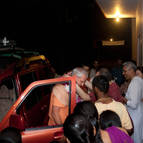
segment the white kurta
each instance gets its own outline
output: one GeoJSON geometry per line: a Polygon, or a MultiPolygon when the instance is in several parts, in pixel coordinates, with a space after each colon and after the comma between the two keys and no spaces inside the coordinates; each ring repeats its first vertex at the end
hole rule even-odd
{"type": "Polygon", "coordinates": [[[133,121],[134,127],[134,132],[132,136],[132,139],[133,137],[135,143],[141,143],[142,135],[143,118],[143,102],[141,102],[141,100],[143,97],[143,81],[139,76],[138,78],[137,76],[133,78],[130,83],[126,94],[126,97],[128,101],[127,102],[127,108],[130,115],[133,121]]]}

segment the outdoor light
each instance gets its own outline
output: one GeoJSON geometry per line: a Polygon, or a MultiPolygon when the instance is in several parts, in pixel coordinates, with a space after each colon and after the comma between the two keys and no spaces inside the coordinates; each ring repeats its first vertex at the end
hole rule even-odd
{"type": "Polygon", "coordinates": [[[115,18],[116,18],[116,22],[119,22],[120,18],[120,16],[121,16],[119,11],[116,11],[115,18]]]}
{"type": "Polygon", "coordinates": [[[113,40],[113,38],[111,38],[108,40],[112,42],[113,40]]]}
{"type": "Polygon", "coordinates": [[[119,22],[120,18],[118,17],[117,16],[116,21],[119,22]]]}

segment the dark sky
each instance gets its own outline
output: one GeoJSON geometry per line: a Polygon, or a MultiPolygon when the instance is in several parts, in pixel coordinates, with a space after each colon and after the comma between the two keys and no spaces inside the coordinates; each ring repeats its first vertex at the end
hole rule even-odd
{"type": "Polygon", "coordinates": [[[88,23],[87,19],[89,15],[89,9],[90,9],[88,5],[90,4],[88,0],[86,2],[82,1],[70,0],[67,2],[64,0],[59,0],[61,1],[55,0],[44,1],[36,0],[24,1],[9,1],[5,0],[7,1],[1,2],[0,13],[1,11],[1,36],[6,35],[11,38],[15,38],[19,42],[23,44],[27,42],[30,43],[35,44],[32,42],[40,43],[41,45],[41,39],[45,46],[49,40],[50,42],[51,38],[54,41],[58,39],[60,39],[71,36],[75,36],[77,38],[79,34],[87,32],[87,23],[88,23]],[[24,43],[22,42],[25,41],[24,43]],[[62,38],[61,37],[62,34],[62,38]]]}
{"type": "Polygon", "coordinates": [[[91,61],[97,54],[97,53],[94,47],[94,43],[99,40],[107,39],[109,35],[115,37],[119,40],[127,39],[127,41],[130,41],[130,36],[126,33],[130,34],[130,24],[129,20],[125,20],[124,24],[121,24],[126,26],[113,25],[113,20],[105,20],[104,16],[96,3],[91,0],[50,0],[46,1],[38,0],[16,0],[11,0],[6,0],[1,2],[0,9],[0,27],[0,38],[3,38],[5,36],[12,40],[16,40],[18,45],[26,49],[31,49],[38,50],[47,55],[47,56],[55,67],[61,72],[68,70],[68,69],[86,61],[91,61]]]}

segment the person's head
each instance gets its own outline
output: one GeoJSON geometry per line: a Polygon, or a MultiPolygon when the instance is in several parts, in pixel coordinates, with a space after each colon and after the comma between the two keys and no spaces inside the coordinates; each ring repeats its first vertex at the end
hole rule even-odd
{"type": "Polygon", "coordinates": [[[126,80],[130,80],[136,75],[136,71],[137,67],[133,62],[128,61],[128,62],[123,63],[123,74],[126,79],[126,80]]]}
{"type": "Polygon", "coordinates": [[[10,127],[5,129],[0,133],[0,142],[3,143],[22,143],[22,138],[21,137],[20,130],[19,130],[15,128],[10,127]]]}
{"type": "Polygon", "coordinates": [[[74,109],[74,113],[78,114],[82,114],[88,118],[89,120],[93,120],[96,119],[97,121],[98,117],[98,112],[95,105],[90,101],[85,101],[81,102],[77,103],[77,104],[74,109]]]}
{"type": "Polygon", "coordinates": [[[118,60],[117,58],[117,64],[121,66],[123,61],[123,60],[119,58],[118,60]]]}
{"type": "Polygon", "coordinates": [[[84,69],[80,67],[78,67],[72,70],[72,75],[75,75],[76,77],[76,81],[79,86],[83,86],[84,85],[86,80],[87,80],[88,76],[88,72],[84,69]]]}
{"type": "Polygon", "coordinates": [[[93,63],[94,68],[98,68],[99,64],[98,60],[94,60],[93,63]]]}
{"type": "Polygon", "coordinates": [[[98,97],[99,95],[99,93],[103,93],[103,95],[107,93],[109,88],[109,83],[106,77],[102,75],[99,75],[95,77],[92,82],[93,89],[95,93],[95,95],[96,93],[98,97]]]}
{"type": "Polygon", "coordinates": [[[82,68],[86,70],[88,73],[90,68],[89,66],[84,64],[83,66],[82,64],[82,68]]]}
{"type": "Polygon", "coordinates": [[[82,63],[82,68],[87,71],[88,74],[90,69],[90,68],[89,64],[85,64],[87,63],[83,64],[82,63]]]}
{"type": "Polygon", "coordinates": [[[95,138],[94,135],[94,128],[92,124],[90,122],[86,117],[80,114],[72,114],[68,116],[65,121],[63,125],[63,128],[65,137],[67,137],[70,142],[71,143],[94,143],[95,138]]]}
{"type": "Polygon", "coordinates": [[[109,81],[111,81],[113,78],[111,73],[107,68],[103,68],[103,67],[99,69],[98,70],[96,74],[96,76],[101,75],[105,76],[108,80],[109,81]]]}
{"type": "Polygon", "coordinates": [[[136,70],[136,75],[142,78],[143,78],[143,66],[138,66],[136,70]]]}
{"type": "Polygon", "coordinates": [[[104,130],[105,129],[112,126],[121,127],[121,121],[119,116],[114,112],[110,110],[105,110],[107,111],[103,111],[100,115],[99,123],[102,130],[103,129],[104,130]]]}

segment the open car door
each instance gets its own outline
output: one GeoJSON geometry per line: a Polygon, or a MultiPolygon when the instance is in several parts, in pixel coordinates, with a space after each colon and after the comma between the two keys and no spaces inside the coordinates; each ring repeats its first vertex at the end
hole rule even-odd
{"type": "Polygon", "coordinates": [[[13,106],[12,107],[8,113],[8,115],[4,118],[3,123],[8,124],[8,127],[11,127],[20,129],[22,137],[22,142],[25,143],[49,143],[54,141],[58,141],[59,142],[62,140],[63,134],[62,124],[50,125],[48,125],[49,117],[49,115],[52,91],[53,87],[58,84],[65,86],[66,89],[68,94],[68,111],[67,115],[73,112],[73,110],[76,104],[76,93],[75,95],[76,90],[76,86],[75,77],[60,77],[62,78],[57,78],[53,79],[36,81],[30,84],[24,91],[13,106]]]}

